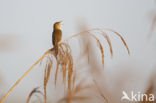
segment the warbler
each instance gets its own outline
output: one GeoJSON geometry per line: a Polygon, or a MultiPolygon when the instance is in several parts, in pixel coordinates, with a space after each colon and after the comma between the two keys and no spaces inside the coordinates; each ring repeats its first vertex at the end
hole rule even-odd
{"type": "Polygon", "coordinates": [[[62,26],[61,22],[55,22],[53,26],[52,38],[52,42],[55,50],[55,54],[57,57],[58,51],[58,44],[61,40],[62,39],[62,35],[61,26],[62,26]]]}

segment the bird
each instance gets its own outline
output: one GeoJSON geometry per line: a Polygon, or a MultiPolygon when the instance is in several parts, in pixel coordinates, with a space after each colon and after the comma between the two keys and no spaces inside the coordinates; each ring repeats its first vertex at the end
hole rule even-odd
{"type": "Polygon", "coordinates": [[[52,39],[52,44],[54,47],[56,57],[58,53],[58,45],[62,38],[62,34],[61,27],[62,26],[61,22],[55,22],[53,26],[52,39]]]}

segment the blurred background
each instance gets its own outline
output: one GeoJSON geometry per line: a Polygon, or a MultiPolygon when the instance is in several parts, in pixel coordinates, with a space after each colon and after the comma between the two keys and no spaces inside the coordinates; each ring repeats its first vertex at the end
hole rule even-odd
{"type": "MultiPolygon", "coordinates": [[[[4,95],[20,76],[47,50],[52,47],[52,36],[53,26],[54,22],[58,21],[62,21],[63,40],[74,34],[78,33],[82,30],[81,25],[85,25],[87,29],[96,28],[110,28],[115,30],[123,36],[129,47],[131,55],[129,56],[121,41],[112,33],[108,32],[111,39],[114,52],[114,56],[115,57],[111,58],[107,45],[103,48],[106,52],[105,57],[105,76],[107,80],[111,86],[111,92],[115,90],[116,85],[122,85],[121,90],[128,90],[141,91],[145,90],[148,81],[153,73],[156,72],[156,28],[150,35],[150,32],[154,16],[156,15],[156,0],[76,0],[35,0],[0,0],[0,99],[4,95]],[[122,84],[123,82],[127,82],[127,84],[122,84]],[[123,77],[128,79],[124,80],[123,81],[123,77]]],[[[6,103],[12,101],[21,102],[25,102],[29,93],[35,87],[43,85],[43,72],[44,70],[42,66],[37,66],[17,87],[7,98],[6,103]]],[[[75,48],[75,52],[80,48],[75,48]]],[[[120,96],[122,94],[119,92],[120,96]]]]}

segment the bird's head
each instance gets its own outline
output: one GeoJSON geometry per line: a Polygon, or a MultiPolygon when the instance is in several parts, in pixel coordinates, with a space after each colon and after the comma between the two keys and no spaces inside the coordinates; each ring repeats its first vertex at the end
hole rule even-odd
{"type": "Polygon", "coordinates": [[[62,23],[61,25],[61,21],[59,22],[55,22],[53,27],[55,28],[53,29],[61,29],[62,23]]]}

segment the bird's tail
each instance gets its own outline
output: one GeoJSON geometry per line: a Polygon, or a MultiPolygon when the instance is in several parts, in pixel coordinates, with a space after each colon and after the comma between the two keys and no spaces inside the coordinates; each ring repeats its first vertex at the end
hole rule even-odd
{"type": "Polygon", "coordinates": [[[57,58],[58,50],[58,45],[57,43],[54,47],[55,51],[55,55],[57,58]]]}

